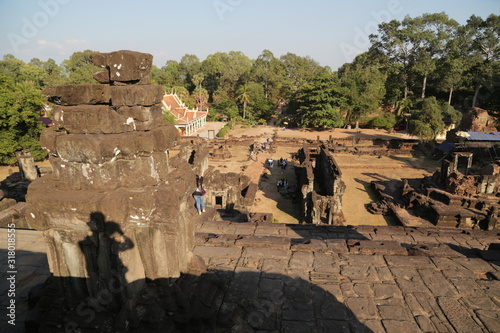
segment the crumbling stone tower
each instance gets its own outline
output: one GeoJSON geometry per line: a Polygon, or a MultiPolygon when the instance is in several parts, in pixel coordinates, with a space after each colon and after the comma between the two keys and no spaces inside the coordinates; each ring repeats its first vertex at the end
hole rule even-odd
{"type": "Polygon", "coordinates": [[[129,51],[110,52],[93,54],[92,61],[105,69],[93,76],[101,84],[70,85],[49,87],[44,92],[57,105],[54,110],[55,126],[44,131],[41,138],[42,145],[49,151],[53,174],[36,180],[30,185],[27,196],[28,210],[26,215],[30,227],[44,232],[48,246],[48,258],[51,271],[54,276],[61,279],[64,291],[70,300],[96,299],[104,292],[112,296],[113,301],[105,306],[131,309],[146,279],[153,280],[178,277],[188,266],[194,239],[194,225],[190,214],[191,194],[195,187],[195,174],[202,174],[208,165],[207,154],[199,147],[185,147],[172,159],[169,150],[178,143],[179,134],[173,125],[167,123],[162,119],[161,102],[163,94],[160,85],[150,85],[149,74],[153,55],[129,51]]]}
{"type": "Polygon", "coordinates": [[[345,191],[345,184],[341,178],[342,174],[340,169],[332,155],[325,146],[313,147],[304,144],[303,148],[299,149],[298,156],[300,164],[295,170],[297,179],[297,189],[300,194],[302,205],[302,210],[303,220],[309,223],[318,224],[342,225],[344,221],[342,210],[342,198],[345,191]]]}

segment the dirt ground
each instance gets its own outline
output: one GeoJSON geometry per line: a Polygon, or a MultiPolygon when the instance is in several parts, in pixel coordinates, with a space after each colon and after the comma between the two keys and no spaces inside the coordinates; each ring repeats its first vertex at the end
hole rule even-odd
{"type": "MultiPolygon", "coordinates": [[[[438,169],[437,162],[427,159],[402,156],[379,157],[373,156],[357,156],[349,154],[335,154],[335,158],[342,171],[342,178],[346,185],[346,189],[343,199],[343,211],[347,223],[353,225],[385,225],[394,223],[390,219],[379,215],[373,215],[366,210],[366,205],[373,201],[374,195],[369,184],[373,180],[382,180],[420,177],[431,174],[438,169]]],[[[276,222],[287,223],[298,223],[300,218],[300,208],[298,204],[294,203],[291,195],[277,190],[276,182],[285,176],[291,189],[296,185],[295,180],[293,154],[297,152],[298,148],[280,147],[272,154],[268,152],[259,154],[253,159],[249,159],[249,151],[240,147],[228,147],[233,157],[226,161],[210,161],[210,164],[224,172],[241,172],[249,176],[251,180],[259,184],[254,207],[254,212],[272,212],[276,222]],[[289,163],[287,169],[282,173],[276,161],[281,158],[288,159],[289,163]],[[275,167],[271,171],[266,167],[265,162],[267,158],[275,159],[275,167]]],[[[234,137],[251,136],[259,137],[260,143],[272,138],[274,133],[281,137],[299,138],[327,140],[330,136],[338,138],[354,137],[359,138],[380,138],[389,139],[394,138],[407,139],[411,137],[403,133],[390,134],[384,130],[365,129],[357,130],[338,129],[327,131],[316,131],[289,129],[284,130],[269,126],[245,127],[237,126],[228,133],[234,137]]],[[[10,173],[19,171],[17,167],[3,165],[0,169],[0,179],[5,179],[10,173]]],[[[51,165],[47,161],[35,163],[40,167],[47,167],[51,165]]]]}
{"type": "MultiPolygon", "coordinates": [[[[16,166],[0,166],[0,181],[3,180],[11,174],[15,172],[19,172],[19,168],[16,166]]],[[[39,167],[50,167],[50,164],[48,160],[43,161],[34,163],[39,167]]]]}
{"type": "MultiPolygon", "coordinates": [[[[391,225],[395,222],[390,218],[379,215],[373,215],[366,210],[366,206],[375,199],[375,195],[370,186],[371,180],[383,180],[407,178],[420,178],[426,175],[430,175],[439,168],[437,162],[424,158],[419,158],[404,156],[379,157],[375,156],[357,156],[350,154],[335,154],[335,158],[342,171],[342,178],[346,185],[346,189],[343,199],[343,212],[348,225],[391,225]]],[[[296,153],[299,148],[279,147],[275,153],[262,153],[257,156],[257,161],[250,160],[247,150],[236,147],[229,147],[232,156],[231,160],[222,162],[218,161],[211,164],[228,172],[242,172],[250,177],[254,182],[259,182],[259,186],[254,207],[254,212],[272,212],[276,222],[287,223],[298,223],[300,218],[300,207],[294,203],[290,196],[278,193],[276,183],[281,177],[286,177],[291,187],[295,186],[294,163],[291,159],[292,154],[296,153]],[[291,161],[283,175],[277,166],[272,170],[268,170],[265,166],[265,160],[270,157],[276,161],[280,158],[286,158],[291,161]],[[268,176],[261,179],[263,172],[268,176]]],[[[389,139],[393,138],[408,139],[412,137],[404,133],[390,134],[384,130],[365,129],[359,130],[349,130],[339,129],[318,132],[287,129],[283,130],[268,126],[242,127],[237,126],[228,133],[234,137],[251,136],[258,136],[260,142],[264,142],[276,132],[281,137],[291,137],[311,139],[327,140],[330,135],[334,138],[354,137],[359,138],[380,138],[389,139]]]]}

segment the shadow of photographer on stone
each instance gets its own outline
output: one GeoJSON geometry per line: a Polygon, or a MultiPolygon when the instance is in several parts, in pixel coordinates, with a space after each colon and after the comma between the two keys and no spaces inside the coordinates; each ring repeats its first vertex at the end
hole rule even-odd
{"type": "MultiPolygon", "coordinates": [[[[26,332],[216,332],[250,332],[262,330],[293,332],[303,332],[313,330],[328,332],[336,331],[347,332],[353,329],[362,332],[370,331],[359,322],[348,308],[334,297],[327,288],[335,286],[326,284],[321,286],[313,284],[299,276],[292,276],[275,271],[261,272],[240,267],[235,270],[208,269],[202,258],[194,256],[187,271],[177,278],[144,279],[128,282],[125,276],[129,270],[120,258],[136,246],[116,222],[110,221],[100,212],[92,212],[89,218],[87,235],[74,250],[80,251],[85,259],[86,277],[50,277],[45,283],[31,290],[29,303],[32,309],[26,323],[26,332]]],[[[73,263],[67,262],[68,266],[81,264],[77,260],[73,263]]]]}
{"type": "Polygon", "coordinates": [[[105,216],[101,213],[95,212],[90,214],[90,219],[88,225],[92,234],[88,236],[83,240],[79,242],[80,247],[85,257],[88,276],[87,284],[89,299],[93,301],[93,305],[90,301],[88,305],[96,311],[111,310],[119,310],[118,318],[127,316],[123,312],[131,312],[131,307],[129,303],[130,293],[127,292],[127,283],[125,277],[128,270],[121,260],[119,254],[128,250],[134,247],[134,243],[124,233],[116,222],[110,221],[106,221],[105,216]]]}
{"type": "Polygon", "coordinates": [[[82,271],[81,267],[74,267],[81,265],[85,267],[84,277],[68,276],[60,277],[52,276],[42,285],[35,287],[30,293],[30,306],[32,310],[26,322],[26,332],[48,332],[57,331],[57,327],[63,326],[62,332],[75,332],[79,329],[93,329],[100,327],[99,332],[117,332],[126,331],[128,326],[133,323],[137,325],[140,320],[138,316],[134,311],[134,305],[137,301],[135,282],[127,283],[125,276],[129,270],[121,261],[120,254],[134,247],[134,243],[125,234],[118,223],[111,221],[106,221],[104,214],[97,212],[92,212],[87,223],[90,233],[82,240],[78,241],[78,247],[74,246],[66,251],[68,255],[66,265],[71,269],[82,271]],[[81,252],[77,256],[72,251],[81,252]],[[85,262],[80,262],[83,257],[85,262]]]}

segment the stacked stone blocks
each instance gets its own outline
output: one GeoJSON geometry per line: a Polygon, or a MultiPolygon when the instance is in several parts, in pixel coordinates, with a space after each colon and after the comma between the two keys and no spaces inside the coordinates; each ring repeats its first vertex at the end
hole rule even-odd
{"type": "Polygon", "coordinates": [[[194,189],[195,174],[202,172],[207,163],[205,154],[198,152],[196,159],[188,161],[190,147],[183,149],[188,153],[169,158],[169,149],[178,144],[179,135],[175,127],[163,120],[161,107],[162,89],[157,85],[150,85],[149,73],[152,62],[152,55],[129,51],[93,54],[93,62],[105,70],[94,75],[99,84],[52,86],[43,91],[54,104],[54,126],[44,131],[41,137],[42,145],[48,150],[53,171],[51,175],[37,179],[29,187],[27,198],[28,205],[27,222],[31,228],[45,231],[50,269],[55,277],[81,279],[86,283],[73,283],[65,287],[68,294],[94,297],[99,291],[103,277],[111,276],[113,272],[122,277],[127,287],[120,297],[131,300],[136,298],[146,279],[174,278],[187,268],[194,239],[194,228],[187,204],[194,189]],[[102,258],[117,257],[116,263],[103,264],[102,258]]]}

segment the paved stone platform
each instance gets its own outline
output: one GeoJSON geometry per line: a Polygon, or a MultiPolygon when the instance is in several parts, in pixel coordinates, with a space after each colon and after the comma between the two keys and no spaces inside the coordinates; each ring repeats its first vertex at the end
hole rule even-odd
{"type": "Polygon", "coordinates": [[[24,321],[28,308],[28,294],[31,288],[45,281],[50,275],[46,253],[46,247],[44,238],[42,232],[31,230],[14,229],[16,231],[10,234],[6,228],[0,228],[0,317],[0,332],[4,333],[25,332],[24,325],[24,321]],[[15,245],[14,266],[10,268],[7,261],[9,256],[8,245],[8,235],[14,235],[9,237],[15,240],[13,244],[15,245]],[[7,320],[11,320],[7,315],[7,306],[9,306],[11,298],[15,300],[15,326],[8,324],[7,320]],[[15,295],[9,295],[10,285],[10,280],[6,279],[13,276],[15,277],[15,288],[13,288],[15,295]]]}
{"type": "MultiPolygon", "coordinates": [[[[453,229],[359,226],[351,227],[243,223],[212,221],[198,221],[194,252],[204,260],[207,270],[201,263],[170,286],[167,292],[158,296],[159,292],[153,288],[149,292],[159,299],[166,314],[161,321],[154,323],[154,314],[160,313],[157,308],[144,305],[151,316],[149,326],[132,328],[130,332],[183,332],[192,331],[215,332],[459,332],[500,332],[500,251],[496,244],[500,243],[499,233],[495,231],[465,231],[453,229]]],[[[0,229],[2,267],[0,290],[2,313],[0,332],[23,332],[22,322],[27,308],[27,291],[34,285],[41,282],[49,275],[42,234],[36,231],[16,230],[17,275],[16,314],[16,327],[8,326],[4,313],[8,298],[7,269],[5,265],[7,229],[0,229]]],[[[95,332],[86,328],[85,332],[95,332]]]]}
{"type": "Polygon", "coordinates": [[[453,229],[355,226],[353,227],[316,226],[215,222],[198,223],[195,252],[205,260],[209,270],[217,272],[230,272],[234,275],[220,308],[229,312],[218,314],[229,318],[236,317],[236,311],[245,311],[247,324],[234,324],[243,331],[279,332],[500,332],[500,250],[488,250],[490,244],[499,242],[499,234],[495,231],[465,231],[453,229]]]}

